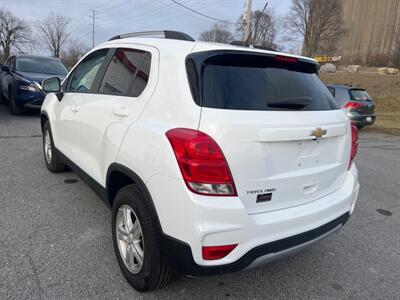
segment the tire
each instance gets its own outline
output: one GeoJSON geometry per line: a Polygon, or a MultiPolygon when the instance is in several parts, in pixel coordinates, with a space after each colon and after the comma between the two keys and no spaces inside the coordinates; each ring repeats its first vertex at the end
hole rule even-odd
{"type": "Polygon", "coordinates": [[[115,198],[112,209],[112,228],[113,242],[119,265],[123,274],[129,283],[137,290],[141,292],[149,291],[163,287],[172,279],[173,273],[167,264],[166,260],[161,251],[160,238],[161,234],[156,215],[150,201],[144,192],[137,185],[133,184],[124,187],[118,192],[115,198]],[[139,258],[141,251],[137,250],[138,245],[142,251],[142,265],[140,266],[139,258]],[[129,263],[128,254],[132,259],[133,264],[129,263]],[[131,221],[127,222],[124,211],[131,221]],[[129,234],[127,234],[127,228],[131,227],[129,234]],[[127,223],[131,225],[126,228],[127,223]],[[123,250],[125,247],[125,256],[123,250]]]}
{"type": "Polygon", "coordinates": [[[362,125],[356,125],[357,129],[360,130],[365,127],[362,125]]]}
{"type": "Polygon", "coordinates": [[[68,170],[68,168],[63,162],[55,148],[49,122],[47,120],[43,127],[43,150],[45,163],[48,170],[54,173],[64,172],[64,171],[68,170]]]}
{"type": "Polygon", "coordinates": [[[20,115],[22,113],[20,108],[16,105],[15,96],[11,88],[9,91],[8,100],[9,98],[10,111],[12,115],[20,115]]]}

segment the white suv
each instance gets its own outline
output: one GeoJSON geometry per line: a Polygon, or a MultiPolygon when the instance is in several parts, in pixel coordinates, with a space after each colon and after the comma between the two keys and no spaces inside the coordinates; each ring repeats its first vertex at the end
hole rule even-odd
{"type": "Polygon", "coordinates": [[[357,132],[317,75],[318,65],[313,59],[246,47],[196,42],[184,33],[165,31],[158,33],[141,33],[118,36],[94,48],[75,66],[61,85],[58,78],[45,79],[43,87],[48,93],[41,111],[45,163],[51,172],[61,172],[69,167],[79,174],[112,209],[112,234],[119,265],[130,284],[139,291],[151,290],[165,285],[174,273],[201,276],[232,272],[255,266],[308,245],[343,225],[353,211],[359,188],[357,169],[353,162],[358,143],[357,132]]]}

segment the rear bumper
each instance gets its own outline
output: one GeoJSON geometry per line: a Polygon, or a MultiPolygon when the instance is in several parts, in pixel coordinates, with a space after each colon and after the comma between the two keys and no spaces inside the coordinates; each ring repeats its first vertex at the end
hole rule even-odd
{"type": "Polygon", "coordinates": [[[306,232],[276,241],[260,245],[252,249],[236,261],[225,265],[211,266],[203,266],[196,264],[193,258],[190,246],[180,241],[168,236],[164,235],[162,241],[162,246],[165,254],[171,267],[177,272],[193,276],[209,276],[240,271],[249,267],[253,267],[261,265],[290,254],[296,252],[304,246],[308,246],[338,229],[346,223],[350,216],[348,212],[339,217],[319,227],[306,232]]]}
{"type": "Polygon", "coordinates": [[[375,122],[376,118],[376,115],[349,115],[349,117],[351,121],[354,125],[363,126],[371,125],[375,122]]]}
{"type": "Polygon", "coordinates": [[[249,215],[239,197],[222,197],[218,198],[196,195],[188,191],[182,180],[160,175],[155,175],[146,182],[154,202],[163,232],[163,250],[169,261],[172,268],[181,273],[196,276],[219,274],[238,271],[273,259],[292,252],[319,239],[345,224],[353,209],[359,190],[358,173],[354,163],[346,176],[340,189],[324,197],[305,204],[283,209],[249,215]],[[202,246],[239,244],[227,257],[216,260],[203,260],[202,255],[202,246]]]}

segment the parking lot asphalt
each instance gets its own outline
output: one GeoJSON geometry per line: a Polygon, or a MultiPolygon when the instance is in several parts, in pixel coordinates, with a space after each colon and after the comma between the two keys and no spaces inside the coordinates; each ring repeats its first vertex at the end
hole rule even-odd
{"type": "Polygon", "coordinates": [[[0,299],[169,299],[256,299],[400,299],[400,137],[374,132],[361,132],[357,164],[360,174],[361,189],[355,212],[344,228],[300,253],[257,269],[239,273],[207,278],[193,278],[183,277],[161,290],[145,294],[138,293],[126,282],[119,269],[112,245],[110,218],[110,211],[96,195],[72,172],[53,174],[47,171],[43,159],[41,144],[41,134],[38,114],[30,114],[16,117],[10,116],[6,107],[0,105],[0,299]]]}

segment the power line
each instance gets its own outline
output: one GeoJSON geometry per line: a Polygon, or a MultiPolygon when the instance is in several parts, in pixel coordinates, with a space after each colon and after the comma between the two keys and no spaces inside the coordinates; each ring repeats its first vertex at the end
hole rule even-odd
{"type": "MultiPolygon", "coordinates": [[[[161,23],[172,20],[176,20],[177,18],[178,17],[187,14],[185,13],[179,13],[178,11],[178,14],[171,15],[167,15],[166,14],[167,18],[158,19],[157,22],[153,22],[153,23],[142,26],[138,28],[135,29],[139,30],[143,30],[158,24],[161,23]]],[[[198,7],[201,9],[206,7],[207,6],[213,5],[219,2],[217,1],[210,4],[208,3],[204,6],[198,7]]]]}
{"type": "MultiPolygon", "coordinates": [[[[126,18],[120,18],[118,21],[118,25],[125,24],[134,21],[134,22],[141,21],[146,17],[150,15],[154,16],[155,15],[154,13],[164,10],[164,7],[160,7],[158,8],[149,10],[137,16],[130,16],[126,18]]],[[[115,24],[115,20],[107,20],[107,22],[105,23],[101,23],[102,26],[106,26],[112,24],[114,25],[115,24]]]]}
{"type": "MultiPolygon", "coordinates": [[[[87,21],[86,16],[86,12],[77,17],[78,21],[72,25],[72,26],[69,30],[71,38],[75,38],[80,39],[84,37],[82,36],[86,36],[86,34],[84,30],[78,30],[81,29],[86,28],[87,24],[85,24],[87,21]]],[[[102,5],[96,7],[97,13],[100,8],[103,9],[107,9],[107,11],[113,10],[117,7],[119,7],[129,1],[130,0],[125,0],[118,3],[117,3],[113,1],[107,2],[102,5]]]]}
{"type": "MultiPolygon", "coordinates": [[[[122,11],[124,12],[128,12],[129,15],[131,13],[130,9],[124,9],[123,5],[124,6],[126,5],[130,5],[134,2],[130,0],[126,0],[121,2],[116,5],[108,7],[106,10],[102,9],[102,14],[107,18],[105,19],[112,17],[117,17],[118,15],[118,19],[120,19],[119,17],[124,14],[121,14],[120,9],[124,10],[122,11]]],[[[109,22],[109,20],[104,21],[107,22],[109,22]]],[[[96,9],[100,10],[97,8],[96,8],[96,9]]]]}
{"type": "Polygon", "coordinates": [[[193,9],[175,0],[171,0],[171,1],[180,6],[197,14],[207,18],[210,19],[220,22],[232,24],[235,24],[233,23],[219,19],[209,16],[193,9]]]}
{"type": "MultiPolygon", "coordinates": [[[[184,15],[188,16],[187,11],[183,9],[178,9],[174,6],[169,5],[161,1],[156,1],[164,5],[152,11],[146,11],[146,13],[142,14],[137,17],[132,17],[132,19],[123,21],[122,23],[133,22],[134,28],[135,31],[145,30],[150,28],[155,29],[160,29],[153,26],[162,23],[166,24],[168,21],[177,19],[178,16],[182,16],[184,15]],[[146,22],[144,23],[148,23],[138,27],[138,25],[143,23],[143,22],[139,22],[137,25],[137,21],[142,18],[144,18],[147,20],[153,20],[153,22],[146,22]],[[174,9],[174,12],[169,13],[164,10],[167,8],[174,9]],[[151,15],[151,18],[146,16],[151,15]]],[[[203,4],[203,5],[195,8],[201,9],[212,6],[220,1],[217,0],[210,3],[204,4],[204,2],[197,2],[203,4]]],[[[207,19],[201,18],[201,19],[206,21],[211,23],[211,21],[207,19]]],[[[122,32],[117,32],[114,34],[119,34],[122,32]]]]}

